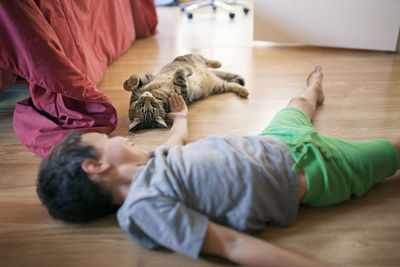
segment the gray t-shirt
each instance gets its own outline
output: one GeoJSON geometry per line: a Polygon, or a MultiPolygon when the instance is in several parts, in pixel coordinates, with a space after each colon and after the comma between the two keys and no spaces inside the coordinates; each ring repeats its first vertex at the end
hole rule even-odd
{"type": "Polygon", "coordinates": [[[120,225],[136,243],[147,248],[153,248],[160,245],[195,258],[199,255],[207,229],[208,220],[242,231],[263,230],[267,224],[286,226],[293,224],[296,218],[299,204],[298,176],[291,169],[294,162],[285,144],[276,137],[266,136],[247,137],[230,135],[223,137],[213,137],[185,145],[171,147],[162,145],[151,152],[151,157],[145,166],[140,167],[134,177],[127,197],[117,215],[120,225]]]}

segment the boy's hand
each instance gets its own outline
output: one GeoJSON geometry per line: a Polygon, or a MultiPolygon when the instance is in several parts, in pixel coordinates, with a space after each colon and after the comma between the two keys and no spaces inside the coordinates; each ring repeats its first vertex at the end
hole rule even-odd
{"type": "Polygon", "coordinates": [[[174,93],[168,99],[170,107],[170,113],[167,113],[167,117],[173,121],[172,129],[170,130],[165,144],[172,146],[177,145],[184,145],[185,141],[188,136],[188,132],[187,121],[186,117],[188,113],[187,107],[182,97],[174,93]]]}
{"type": "Polygon", "coordinates": [[[181,95],[178,96],[176,93],[173,93],[168,99],[169,104],[170,108],[170,111],[171,112],[167,113],[167,117],[172,120],[176,119],[177,118],[182,117],[186,118],[188,113],[188,110],[186,105],[181,95]]]}

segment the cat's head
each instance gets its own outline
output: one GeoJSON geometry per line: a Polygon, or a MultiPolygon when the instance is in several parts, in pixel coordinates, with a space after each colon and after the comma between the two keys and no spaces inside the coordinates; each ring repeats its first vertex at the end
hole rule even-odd
{"type": "Polygon", "coordinates": [[[129,127],[129,131],[134,131],[142,129],[153,128],[167,128],[167,125],[165,121],[166,113],[162,101],[153,96],[149,91],[140,91],[140,78],[134,75],[124,82],[124,86],[125,90],[133,92],[130,100],[129,115],[130,122],[129,127]]]}

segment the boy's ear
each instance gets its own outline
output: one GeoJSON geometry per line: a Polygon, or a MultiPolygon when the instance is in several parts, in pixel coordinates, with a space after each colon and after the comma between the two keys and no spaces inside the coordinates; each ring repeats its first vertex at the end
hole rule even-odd
{"type": "Polygon", "coordinates": [[[100,174],[106,172],[111,167],[110,164],[104,161],[99,161],[95,159],[89,158],[83,161],[81,165],[82,169],[88,174],[100,174]]]}

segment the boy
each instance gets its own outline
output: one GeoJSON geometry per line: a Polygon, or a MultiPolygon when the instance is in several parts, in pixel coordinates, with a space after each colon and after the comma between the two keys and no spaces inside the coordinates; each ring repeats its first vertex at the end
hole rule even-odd
{"type": "Polygon", "coordinates": [[[318,134],[312,127],[311,121],[318,106],[324,102],[321,67],[317,65],[307,80],[307,89],[289,102],[288,107],[280,111],[260,136],[252,137],[229,136],[209,138],[183,146],[188,135],[187,124],[187,108],[181,96],[172,95],[169,100],[171,111],[168,116],[174,121],[165,144],[150,152],[144,151],[122,137],[108,138],[105,134],[93,133],[81,134],[75,133],[65,138],[43,162],[40,169],[37,190],[42,201],[48,208],[51,215],[59,219],[78,222],[91,220],[108,214],[119,208],[117,216],[120,225],[136,243],[148,248],[163,246],[196,258],[200,252],[215,254],[244,265],[262,265],[315,266],[319,264],[303,257],[278,248],[268,243],[241,232],[265,229],[267,224],[287,226],[295,222],[299,203],[314,206],[325,206],[348,200],[352,195],[361,196],[374,184],[394,174],[399,167],[400,141],[393,144],[383,139],[358,142],[345,141],[318,134]]]}

